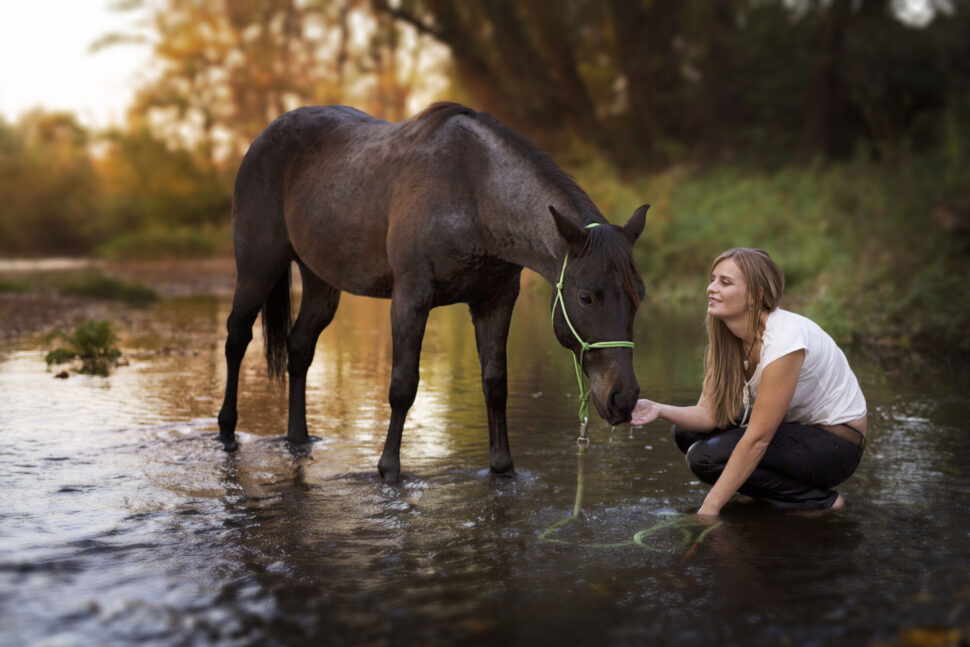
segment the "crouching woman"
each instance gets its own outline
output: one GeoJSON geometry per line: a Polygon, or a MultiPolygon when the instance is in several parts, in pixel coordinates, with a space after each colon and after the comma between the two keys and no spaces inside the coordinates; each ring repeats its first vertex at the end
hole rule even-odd
{"type": "Polygon", "coordinates": [[[856,469],[862,457],[867,431],[867,412],[865,398],[843,352],[819,326],[806,317],[778,308],[784,290],[784,276],[772,259],[762,250],[735,247],[715,258],[707,291],[709,341],[702,394],[696,406],[679,407],[640,399],[630,424],[643,425],[660,418],[673,422],[675,443],[686,453],[689,469],[701,480],[713,486],[697,514],[717,515],[736,491],[782,510],[839,509],[846,503],[833,488],[848,478],[856,469]]]}

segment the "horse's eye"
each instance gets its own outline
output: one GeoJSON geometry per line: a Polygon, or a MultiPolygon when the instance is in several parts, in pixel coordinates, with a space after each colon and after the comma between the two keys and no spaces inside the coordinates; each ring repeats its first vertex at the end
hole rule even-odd
{"type": "Polygon", "coordinates": [[[582,292],[579,294],[579,298],[582,304],[587,305],[592,305],[593,300],[590,294],[586,292],[582,292]]]}

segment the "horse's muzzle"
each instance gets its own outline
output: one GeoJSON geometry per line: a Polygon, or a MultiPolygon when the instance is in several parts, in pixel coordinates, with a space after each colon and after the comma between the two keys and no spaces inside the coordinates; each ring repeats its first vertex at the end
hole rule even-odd
{"type": "Polygon", "coordinates": [[[629,388],[617,388],[611,389],[604,405],[594,388],[591,399],[597,411],[602,418],[612,425],[624,424],[630,421],[639,396],[639,385],[629,388]]]}

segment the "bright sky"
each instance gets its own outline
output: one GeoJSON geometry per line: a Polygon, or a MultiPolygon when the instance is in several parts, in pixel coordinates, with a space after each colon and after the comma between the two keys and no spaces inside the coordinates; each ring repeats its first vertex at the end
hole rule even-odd
{"type": "Polygon", "coordinates": [[[114,12],[108,9],[109,0],[0,0],[0,113],[9,122],[15,121],[21,113],[38,106],[48,109],[65,109],[73,111],[85,125],[97,127],[123,123],[127,105],[131,102],[140,72],[144,73],[149,57],[148,46],[116,45],[95,53],[89,53],[89,46],[106,33],[128,31],[135,17],[132,13],[114,12]]]}

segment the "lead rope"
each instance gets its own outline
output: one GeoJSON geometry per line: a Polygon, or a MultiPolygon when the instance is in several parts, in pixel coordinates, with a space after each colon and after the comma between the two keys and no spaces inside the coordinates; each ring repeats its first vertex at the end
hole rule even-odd
{"type": "MultiPolygon", "coordinates": [[[[551,317],[553,323],[557,306],[561,307],[563,315],[569,329],[580,344],[581,348],[578,359],[575,353],[571,353],[579,389],[580,400],[579,417],[581,425],[578,443],[584,440],[588,446],[588,439],[586,435],[588,424],[588,401],[591,393],[586,387],[582,371],[582,364],[586,350],[609,348],[633,348],[635,344],[631,341],[609,341],[589,343],[583,340],[571,322],[568,316],[563,295],[564,277],[568,259],[568,252],[564,260],[559,280],[556,284],[557,295],[553,305],[551,317]]],[[[591,223],[585,226],[590,229],[601,225],[603,223],[591,223]]]]}
{"type": "Polygon", "coordinates": [[[689,558],[709,534],[724,522],[718,520],[713,523],[700,520],[691,515],[679,514],[671,511],[662,513],[662,518],[652,525],[637,531],[630,540],[621,542],[607,542],[601,543],[575,542],[552,536],[565,526],[581,518],[585,480],[584,476],[585,454],[589,446],[588,438],[581,435],[577,442],[578,446],[577,484],[573,510],[571,514],[557,521],[538,534],[538,539],[543,542],[598,549],[634,546],[654,552],[676,552],[683,550],[683,559],[689,558]],[[665,529],[679,530],[680,540],[671,546],[659,546],[648,543],[650,536],[665,529]]]}
{"type": "MultiPolygon", "coordinates": [[[[582,363],[586,351],[601,348],[634,348],[633,341],[613,341],[586,343],[576,330],[568,316],[563,295],[564,276],[568,260],[567,252],[556,288],[557,293],[552,310],[552,321],[554,322],[556,307],[560,305],[567,325],[581,347],[579,357],[571,353],[580,393],[580,432],[577,439],[578,455],[576,494],[572,513],[549,526],[538,535],[539,541],[590,548],[609,548],[634,546],[653,551],[674,551],[685,547],[684,559],[690,556],[711,531],[721,525],[721,520],[711,524],[700,522],[691,516],[674,513],[665,514],[663,519],[651,526],[637,531],[631,541],[604,543],[582,543],[572,542],[551,536],[568,524],[580,518],[585,482],[584,471],[586,451],[590,445],[588,430],[588,401],[591,393],[586,387],[582,371],[582,363]],[[666,528],[676,528],[680,530],[681,540],[677,546],[667,549],[649,545],[646,541],[648,536],[666,528]],[[702,524],[703,530],[695,536],[692,528],[702,524]]],[[[602,225],[601,223],[591,223],[585,227],[589,229],[602,225]]]]}

